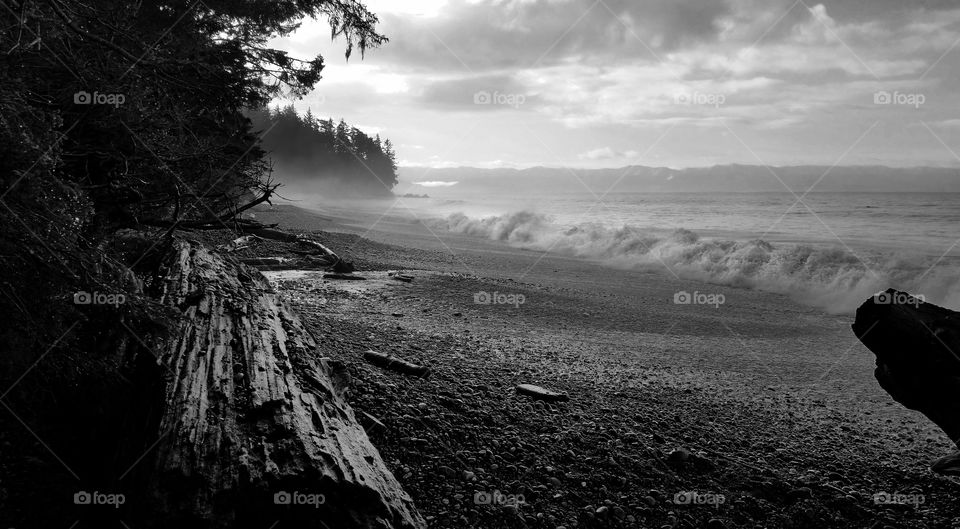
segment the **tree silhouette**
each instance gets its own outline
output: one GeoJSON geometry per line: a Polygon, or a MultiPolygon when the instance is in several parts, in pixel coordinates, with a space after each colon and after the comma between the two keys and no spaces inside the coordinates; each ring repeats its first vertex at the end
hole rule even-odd
{"type": "Polygon", "coordinates": [[[389,140],[382,141],[378,134],[374,139],[355,127],[351,127],[342,119],[334,125],[333,119],[317,120],[310,111],[305,116],[299,116],[291,105],[275,109],[260,109],[248,113],[255,130],[266,131],[262,139],[262,147],[269,155],[277,170],[281,182],[297,182],[303,184],[322,181],[335,180],[353,190],[362,194],[381,195],[388,194],[397,182],[396,155],[389,140]]]}

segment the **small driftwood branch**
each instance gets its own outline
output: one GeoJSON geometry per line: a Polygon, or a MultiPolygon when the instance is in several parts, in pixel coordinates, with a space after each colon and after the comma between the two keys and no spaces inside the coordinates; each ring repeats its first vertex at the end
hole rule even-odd
{"type": "Polygon", "coordinates": [[[369,350],[364,353],[364,359],[373,364],[380,367],[404,374],[422,377],[428,375],[430,371],[428,367],[410,363],[395,356],[377,352],[372,350],[369,350]]]}

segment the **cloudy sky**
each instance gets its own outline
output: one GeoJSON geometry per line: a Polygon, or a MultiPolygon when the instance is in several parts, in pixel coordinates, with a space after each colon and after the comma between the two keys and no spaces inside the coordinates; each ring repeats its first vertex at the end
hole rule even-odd
{"type": "Polygon", "coordinates": [[[303,59],[322,52],[328,65],[316,90],[295,105],[321,116],[342,117],[368,132],[378,132],[394,140],[402,166],[554,166],[609,167],[631,164],[682,167],[734,163],[781,165],[811,164],[960,165],[960,4],[955,0],[832,0],[823,3],[785,0],[367,0],[390,43],[345,62],[343,42],[331,42],[325,21],[307,21],[296,34],[274,43],[303,59]]]}

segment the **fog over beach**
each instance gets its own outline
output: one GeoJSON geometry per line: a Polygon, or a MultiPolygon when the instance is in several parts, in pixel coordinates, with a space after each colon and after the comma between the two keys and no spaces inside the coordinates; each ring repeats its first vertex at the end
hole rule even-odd
{"type": "MultiPolygon", "coordinates": [[[[433,181],[415,180],[425,171],[417,168],[403,168],[399,186],[413,196],[400,198],[394,214],[406,214],[434,229],[496,240],[513,246],[593,259],[608,267],[658,269],[667,274],[711,283],[783,293],[833,313],[851,313],[867,296],[889,287],[900,288],[950,308],[960,308],[960,252],[954,246],[954,227],[960,219],[960,179],[954,169],[828,168],[777,168],[784,180],[773,179],[764,167],[730,167],[691,171],[639,168],[574,173],[563,169],[500,170],[440,169],[429,171],[433,181]],[[823,187],[841,191],[810,191],[812,186],[832,173],[823,187]],[[727,191],[693,192],[699,186],[727,191]],[[769,191],[786,185],[790,191],[769,191]]],[[[383,205],[375,202],[359,205],[375,211],[383,205]]]]}

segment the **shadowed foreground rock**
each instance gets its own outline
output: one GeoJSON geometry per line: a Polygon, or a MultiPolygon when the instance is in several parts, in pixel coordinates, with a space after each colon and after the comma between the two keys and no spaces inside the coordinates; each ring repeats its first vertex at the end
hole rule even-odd
{"type": "Polygon", "coordinates": [[[197,243],[176,242],[165,265],[162,303],[177,308],[184,315],[175,339],[158,358],[169,374],[157,453],[153,497],[156,527],[270,527],[280,521],[282,526],[337,528],[413,528],[426,527],[410,498],[393,477],[343,398],[337,363],[314,359],[315,340],[257,270],[224,259],[197,243]]]}
{"type": "MultiPolygon", "coordinates": [[[[918,300],[906,293],[890,289],[869,299],[858,308],[852,328],[859,340],[877,355],[876,378],[883,389],[904,406],[921,412],[938,426],[960,447],[960,355],[960,313],[918,300]]],[[[956,466],[937,463],[933,468],[939,472],[956,473],[956,466]]]]}

